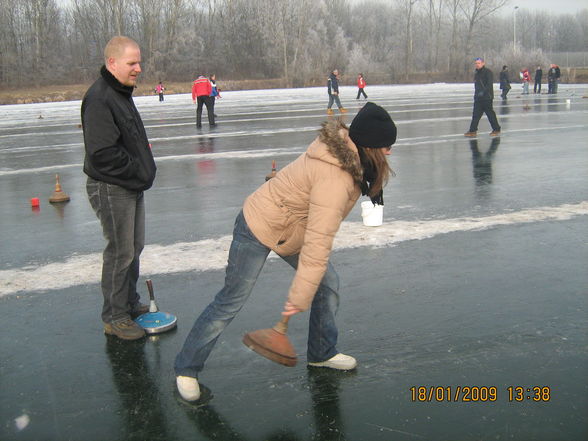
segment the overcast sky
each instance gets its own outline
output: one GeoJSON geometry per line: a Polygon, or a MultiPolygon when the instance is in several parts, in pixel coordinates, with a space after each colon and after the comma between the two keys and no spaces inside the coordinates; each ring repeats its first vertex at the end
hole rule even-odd
{"type": "MultiPolygon", "coordinates": [[[[519,8],[534,11],[540,10],[555,14],[562,13],[575,13],[583,9],[588,9],[588,0],[510,0],[510,4],[502,8],[502,12],[506,14],[512,13],[514,6],[519,6],[519,8]]],[[[56,0],[57,4],[62,5],[70,5],[73,0],[56,0]]],[[[355,3],[362,3],[364,0],[350,0],[352,4],[355,3]]]]}
{"type": "Polygon", "coordinates": [[[515,6],[519,6],[519,8],[531,11],[543,11],[556,14],[567,13],[576,13],[582,9],[588,9],[588,0],[511,0],[509,5],[503,8],[505,13],[512,12],[515,6]]]}

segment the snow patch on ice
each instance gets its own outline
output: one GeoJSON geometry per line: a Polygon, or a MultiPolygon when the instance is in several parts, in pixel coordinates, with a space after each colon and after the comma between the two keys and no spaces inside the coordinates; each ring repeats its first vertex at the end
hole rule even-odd
{"type": "MultiPolygon", "coordinates": [[[[547,221],[565,221],[577,216],[588,215],[588,200],[575,204],[567,204],[551,207],[541,207],[483,217],[467,217],[448,219],[404,221],[385,221],[383,225],[378,227],[365,227],[362,222],[343,222],[334,242],[334,250],[366,247],[385,247],[409,240],[422,240],[454,232],[479,231],[502,226],[547,221]]],[[[58,290],[80,285],[98,283],[101,275],[101,252],[84,255],[75,255],[63,261],[40,265],[29,265],[16,269],[0,271],[0,296],[26,291],[58,290]]],[[[220,237],[201,240],[194,242],[183,242],[166,245],[155,244],[146,246],[141,259],[141,271],[142,275],[165,274],[182,272],[219,270],[225,267],[232,238],[230,234],[220,237]]],[[[269,258],[278,258],[273,252],[269,258]]]]}
{"type": "Polygon", "coordinates": [[[17,431],[21,431],[26,428],[29,425],[30,421],[30,417],[26,414],[24,414],[14,419],[17,431]]]}

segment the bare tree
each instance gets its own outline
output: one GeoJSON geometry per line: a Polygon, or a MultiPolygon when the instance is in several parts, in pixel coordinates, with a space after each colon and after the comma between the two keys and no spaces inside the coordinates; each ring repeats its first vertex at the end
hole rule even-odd
{"type": "Polygon", "coordinates": [[[405,39],[404,66],[404,72],[405,80],[408,81],[409,75],[413,68],[413,42],[412,27],[413,15],[415,6],[419,0],[401,0],[405,14],[405,39]]]}
{"type": "Polygon", "coordinates": [[[459,72],[458,63],[458,52],[460,44],[459,39],[459,20],[460,2],[463,0],[448,0],[447,5],[451,21],[450,44],[449,43],[448,72],[456,78],[459,72]]]}
{"type": "Polygon", "coordinates": [[[132,6],[136,6],[137,13],[137,18],[139,26],[139,38],[142,43],[142,60],[146,71],[151,72],[156,71],[156,67],[161,56],[159,37],[159,20],[163,6],[163,0],[133,0],[132,6]]]}
{"type": "Polygon", "coordinates": [[[307,31],[310,27],[314,11],[314,2],[310,0],[258,0],[257,4],[258,8],[257,13],[260,21],[262,35],[268,43],[268,50],[272,56],[272,62],[281,64],[283,77],[287,86],[292,87],[294,80],[291,72],[297,72],[300,57],[304,49],[307,31]]]}
{"type": "Polygon", "coordinates": [[[0,81],[4,84],[13,83],[17,74],[17,64],[16,62],[19,58],[19,46],[18,41],[20,37],[17,27],[17,17],[15,13],[17,6],[17,0],[0,0],[0,81]]]}
{"type": "Polygon", "coordinates": [[[429,38],[429,42],[428,46],[429,50],[428,71],[432,71],[437,69],[438,65],[439,50],[441,42],[442,10],[443,12],[443,0],[428,0],[428,18],[429,38]]]}
{"type": "Polygon", "coordinates": [[[288,87],[324,83],[328,71],[337,68],[343,73],[343,82],[349,82],[358,72],[378,74],[380,81],[413,80],[412,72],[446,71],[450,79],[463,80],[470,66],[469,59],[478,54],[511,60],[512,64],[542,61],[546,54],[555,51],[582,51],[588,43],[588,10],[576,15],[555,15],[519,10],[520,34],[518,39],[524,51],[508,53],[504,49],[512,39],[512,20],[495,14],[508,0],[364,0],[352,3],[346,0],[0,0],[0,81],[2,85],[43,84],[71,81],[87,81],[94,77],[103,60],[102,51],[107,41],[115,35],[122,34],[136,39],[143,49],[144,77],[148,81],[163,77],[189,81],[195,72],[208,73],[215,71],[225,78],[282,78],[288,87]],[[415,58],[417,52],[425,55],[415,58]]]}
{"type": "Polygon", "coordinates": [[[500,9],[510,1],[508,0],[463,0],[459,3],[459,7],[463,14],[466,24],[466,32],[464,40],[464,53],[468,56],[472,56],[472,51],[476,26],[483,20],[500,9]]]}

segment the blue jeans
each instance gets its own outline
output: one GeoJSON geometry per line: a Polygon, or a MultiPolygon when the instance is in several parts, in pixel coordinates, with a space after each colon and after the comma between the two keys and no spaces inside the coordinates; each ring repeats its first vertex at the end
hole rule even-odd
{"type": "Polygon", "coordinates": [[[332,109],[330,108],[333,106],[334,102],[340,110],[343,107],[340,101],[339,95],[329,94],[329,98],[328,109],[332,109]]]}
{"type": "Polygon", "coordinates": [[[109,323],[129,318],[129,312],[139,301],[139,296],[136,290],[137,281],[139,277],[140,255],[144,247],[145,227],[145,213],[143,192],[131,191],[119,186],[88,178],[86,188],[90,203],[100,221],[107,244],[103,254],[103,260],[101,286],[104,299],[102,314],[102,322],[109,323]]]}
{"type": "MultiPolygon", "coordinates": [[[[193,377],[197,378],[221,333],[232,320],[244,305],[252,290],[271,250],[258,241],[250,230],[241,211],[236,220],[229,255],[224,286],[196,320],[184,343],[182,349],[176,358],[174,368],[177,375],[193,377]]],[[[339,303],[339,277],[330,263],[311,305],[309,328],[307,356],[309,362],[318,362],[327,360],[337,354],[336,346],[338,333],[335,323],[335,316],[339,303]]],[[[298,264],[298,255],[281,257],[295,269],[298,264]]]]}
{"type": "Polygon", "coordinates": [[[528,82],[524,82],[523,85],[523,94],[529,94],[529,84],[528,82]]]}

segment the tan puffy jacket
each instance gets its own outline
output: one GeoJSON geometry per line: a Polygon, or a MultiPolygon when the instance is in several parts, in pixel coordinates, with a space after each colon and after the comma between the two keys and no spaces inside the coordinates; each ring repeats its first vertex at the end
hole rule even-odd
{"type": "Polygon", "coordinates": [[[326,271],[334,237],[342,221],[349,213],[361,194],[359,183],[363,176],[356,145],[349,138],[346,127],[334,120],[324,124],[319,136],[301,156],[278,172],[276,176],[268,181],[246,199],[243,210],[248,226],[259,241],[279,255],[287,256],[299,253],[299,264],[287,298],[295,307],[305,310],[309,308],[319,285],[326,271]]]}

